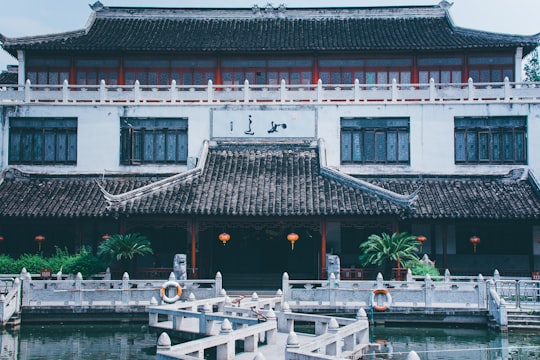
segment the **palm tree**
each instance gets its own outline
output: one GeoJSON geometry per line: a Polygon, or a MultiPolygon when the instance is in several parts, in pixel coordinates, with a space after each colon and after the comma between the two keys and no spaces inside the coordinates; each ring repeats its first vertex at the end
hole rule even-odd
{"type": "Polygon", "coordinates": [[[363,242],[360,246],[362,253],[358,258],[363,266],[371,264],[379,266],[384,265],[384,279],[390,279],[392,272],[392,262],[396,262],[398,270],[402,262],[419,259],[417,253],[420,242],[416,240],[416,236],[411,235],[405,232],[399,233],[395,232],[391,236],[383,232],[381,236],[374,234],[370,235],[367,241],[363,242]]]}
{"type": "Polygon", "coordinates": [[[123,234],[116,234],[104,240],[103,242],[99,244],[98,251],[98,256],[110,265],[114,260],[121,262],[124,268],[123,271],[132,270],[129,265],[132,265],[134,257],[137,255],[143,256],[147,254],[153,254],[153,249],[151,248],[151,244],[147,237],[138,233],[123,234]]]}

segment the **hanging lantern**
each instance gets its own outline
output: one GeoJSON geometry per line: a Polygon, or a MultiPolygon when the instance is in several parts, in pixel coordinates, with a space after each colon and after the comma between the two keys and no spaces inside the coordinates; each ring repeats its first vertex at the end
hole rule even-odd
{"type": "Polygon", "coordinates": [[[422,252],[423,243],[426,241],[427,241],[427,237],[423,235],[419,235],[421,236],[417,236],[416,239],[419,243],[420,241],[420,252],[422,252]]]}
{"type": "Polygon", "coordinates": [[[39,242],[38,243],[38,252],[42,252],[41,251],[42,242],[46,240],[45,236],[41,235],[36,235],[35,237],[35,241],[39,242]]]}
{"type": "Polygon", "coordinates": [[[291,242],[291,249],[294,250],[294,246],[295,242],[299,239],[299,235],[293,232],[287,235],[287,240],[291,242]]]}
{"type": "Polygon", "coordinates": [[[103,241],[107,240],[107,239],[111,238],[111,234],[110,236],[107,232],[106,234],[102,235],[102,237],[101,237],[103,241]]]}
{"type": "Polygon", "coordinates": [[[480,238],[477,236],[471,236],[469,240],[469,242],[473,244],[474,249],[474,253],[476,253],[476,250],[477,246],[480,242],[480,238]]]}
{"type": "Polygon", "coordinates": [[[4,240],[4,238],[1,234],[0,236],[0,242],[3,242],[4,240]]]}
{"type": "Polygon", "coordinates": [[[230,239],[230,235],[228,233],[224,232],[220,234],[219,233],[218,239],[223,243],[224,247],[226,244],[230,239]]]}

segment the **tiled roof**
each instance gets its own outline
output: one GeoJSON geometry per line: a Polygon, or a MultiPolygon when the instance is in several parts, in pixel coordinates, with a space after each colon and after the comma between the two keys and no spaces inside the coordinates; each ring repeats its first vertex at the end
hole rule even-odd
{"type": "Polygon", "coordinates": [[[539,36],[519,36],[498,34],[460,28],[454,26],[447,12],[438,7],[413,7],[392,8],[314,9],[309,10],[285,9],[270,15],[250,9],[234,10],[217,9],[209,10],[133,8],[120,8],[98,7],[88,29],[47,36],[4,39],[3,48],[14,54],[17,49],[56,51],[113,51],[136,52],[152,51],[167,52],[217,52],[336,51],[370,51],[487,49],[524,47],[525,54],[536,47],[539,36]]]}
{"type": "Polygon", "coordinates": [[[209,215],[254,216],[281,216],[346,215],[398,215],[403,211],[403,207],[390,199],[378,195],[373,192],[350,186],[337,176],[323,176],[319,170],[319,158],[317,148],[304,145],[221,145],[210,149],[200,175],[191,177],[185,181],[176,181],[170,186],[162,185],[154,192],[150,191],[141,196],[136,196],[111,203],[112,210],[120,213],[141,214],[186,214],[209,215]]]}
{"type": "Polygon", "coordinates": [[[410,177],[365,179],[377,185],[399,193],[408,193],[419,188],[418,196],[412,210],[407,215],[411,218],[438,219],[540,219],[540,194],[537,186],[525,170],[518,169],[505,176],[449,176],[414,178],[410,177]]]}
{"type": "Polygon", "coordinates": [[[18,79],[18,75],[15,71],[15,73],[11,72],[3,71],[1,72],[0,73],[0,84],[17,84],[18,79]]]}
{"type": "Polygon", "coordinates": [[[104,176],[100,175],[74,176],[54,176],[24,174],[12,169],[4,173],[0,186],[0,217],[33,218],[72,218],[109,216],[115,214],[138,215],[206,215],[259,216],[395,216],[402,218],[435,219],[540,219],[540,197],[537,187],[525,171],[516,170],[507,176],[461,176],[385,177],[354,179],[338,172],[325,170],[320,164],[318,148],[305,145],[260,145],[220,145],[209,148],[206,158],[201,166],[188,172],[171,176],[161,175],[146,175],[104,176]],[[398,194],[415,194],[408,202],[402,202],[398,194]]]}
{"type": "MultiPolygon", "coordinates": [[[[107,204],[97,183],[101,176],[57,176],[26,174],[13,169],[3,172],[3,179],[0,179],[0,217],[33,218],[64,218],[101,217],[107,215],[107,204]]],[[[123,192],[128,191],[135,187],[139,187],[156,180],[156,177],[118,176],[107,176],[102,181],[113,191],[123,192]]]]}

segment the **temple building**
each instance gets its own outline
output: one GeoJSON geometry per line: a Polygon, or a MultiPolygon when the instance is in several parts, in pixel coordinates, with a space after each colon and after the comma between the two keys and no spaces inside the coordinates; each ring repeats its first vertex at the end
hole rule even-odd
{"type": "Polygon", "coordinates": [[[17,71],[5,72],[0,85],[0,229],[2,253],[16,255],[37,251],[36,235],[44,252],[53,254],[56,246],[75,251],[85,246],[95,251],[104,234],[139,232],[149,237],[156,254],[139,260],[139,268],[170,268],[175,253],[187,254],[190,277],[212,277],[220,270],[226,285],[267,282],[278,285],[284,270],[293,278],[325,278],[326,254],[339,255],[342,267],[354,269],[357,276],[372,278],[378,269],[359,264],[360,244],[372,234],[404,232],[423,237],[422,252],[453,274],[491,274],[496,268],[504,275],[529,276],[540,267],[540,86],[522,80],[523,59],[536,48],[540,35],[522,36],[486,32],[458,27],[451,19],[451,4],[446,1],[427,6],[292,8],[285,5],[243,8],[177,8],[109,7],[98,1],[91,6],[91,15],[84,29],[58,34],[12,38],[0,34],[1,47],[15,58],[17,71]]]}

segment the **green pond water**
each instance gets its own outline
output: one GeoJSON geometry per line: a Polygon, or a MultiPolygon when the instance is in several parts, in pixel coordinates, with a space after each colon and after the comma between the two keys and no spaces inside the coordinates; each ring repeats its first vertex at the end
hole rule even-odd
{"type": "MultiPolygon", "coordinates": [[[[79,324],[23,325],[17,330],[6,330],[1,333],[0,359],[33,359],[90,359],[94,360],[113,359],[155,359],[155,347],[157,335],[149,331],[145,324],[128,323],[124,324],[79,324]]],[[[371,329],[371,341],[380,343],[382,350],[371,355],[370,359],[406,359],[409,350],[415,350],[423,360],[466,359],[540,359],[540,333],[517,333],[511,332],[505,335],[483,329],[394,327],[377,327],[371,329]]]]}

